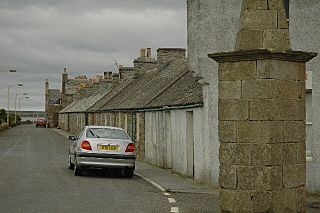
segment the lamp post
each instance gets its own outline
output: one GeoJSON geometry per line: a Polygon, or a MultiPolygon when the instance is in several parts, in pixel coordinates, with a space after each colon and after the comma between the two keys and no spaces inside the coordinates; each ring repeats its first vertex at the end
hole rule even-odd
{"type": "MultiPolygon", "coordinates": [[[[15,99],[15,125],[17,122],[17,112],[16,108],[17,102],[17,96],[19,95],[18,100],[19,112],[19,117],[20,115],[20,93],[22,92],[21,90],[19,94],[16,92],[15,99]]],[[[23,87],[23,84],[19,84],[16,86],[23,87]]],[[[27,93],[23,93],[24,94],[25,94],[27,93]]]]}
{"type": "MultiPolygon", "coordinates": [[[[18,84],[16,85],[9,85],[8,88],[8,106],[7,110],[8,108],[7,117],[7,123],[9,127],[10,125],[10,97],[9,99],[10,95],[10,87],[17,86],[21,87],[22,86],[24,85],[22,84],[18,84]]],[[[16,121],[16,108],[15,110],[15,123],[16,121]]],[[[15,109],[16,107],[16,99],[15,101],[15,109]]],[[[16,95],[17,97],[17,94],[16,95]]]]}

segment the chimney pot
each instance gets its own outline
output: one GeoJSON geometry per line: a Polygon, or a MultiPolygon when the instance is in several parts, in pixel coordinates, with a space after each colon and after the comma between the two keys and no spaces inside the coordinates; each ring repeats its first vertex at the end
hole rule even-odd
{"type": "Polygon", "coordinates": [[[150,58],[151,58],[151,48],[147,48],[147,57],[150,58]]]}
{"type": "Polygon", "coordinates": [[[146,57],[146,49],[140,49],[140,57],[146,57]]]}

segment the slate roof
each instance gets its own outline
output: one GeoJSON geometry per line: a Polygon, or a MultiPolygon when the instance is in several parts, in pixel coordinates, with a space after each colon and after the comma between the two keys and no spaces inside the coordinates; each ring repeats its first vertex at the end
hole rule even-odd
{"type": "Polygon", "coordinates": [[[201,106],[203,103],[202,86],[197,82],[197,78],[194,77],[188,67],[187,59],[182,59],[171,62],[172,63],[162,69],[155,68],[146,72],[138,78],[128,79],[120,81],[118,85],[113,86],[111,90],[104,94],[100,94],[79,100],[72,103],[59,113],[84,112],[84,111],[91,112],[117,110],[144,110],[157,109],[165,107],[194,106],[194,105],[201,106]]]}
{"type": "Polygon", "coordinates": [[[164,106],[182,106],[198,104],[203,105],[202,86],[197,81],[197,80],[188,69],[187,59],[181,59],[173,62],[162,70],[157,69],[149,70],[137,79],[133,79],[129,84],[112,98],[105,102],[105,105],[100,107],[97,111],[120,110],[133,110],[153,108],[161,108],[164,106]]]}
{"type": "Polygon", "coordinates": [[[73,102],[66,107],[62,110],[61,109],[60,113],[69,113],[84,112],[86,111],[102,98],[102,97],[106,95],[104,94],[98,93],[100,94],[90,96],[79,100],[77,100],[73,102]]]}

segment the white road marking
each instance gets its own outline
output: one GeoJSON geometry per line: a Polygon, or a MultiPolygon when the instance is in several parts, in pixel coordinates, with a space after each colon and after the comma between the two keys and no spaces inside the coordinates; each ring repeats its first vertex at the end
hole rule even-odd
{"type": "Polygon", "coordinates": [[[177,207],[171,207],[171,211],[169,212],[174,213],[179,213],[179,208],[177,207]]]}
{"type": "Polygon", "coordinates": [[[177,201],[173,198],[168,198],[169,203],[175,203],[177,201]]]}
{"type": "Polygon", "coordinates": [[[144,179],[149,182],[153,185],[159,189],[164,192],[166,191],[162,186],[155,182],[143,176],[138,173],[135,172],[136,175],[144,179]]]}
{"type": "Polygon", "coordinates": [[[170,196],[170,193],[165,193],[167,192],[163,193],[164,195],[169,196],[170,196]]]}

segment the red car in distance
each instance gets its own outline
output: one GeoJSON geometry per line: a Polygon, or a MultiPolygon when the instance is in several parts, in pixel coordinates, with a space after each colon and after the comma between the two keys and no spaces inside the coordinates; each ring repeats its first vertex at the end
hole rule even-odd
{"type": "Polygon", "coordinates": [[[40,126],[45,127],[46,127],[47,123],[45,119],[43,118],[37,118],[35,122],[35,126],[38,127],[42,127],[40,126]]]}

